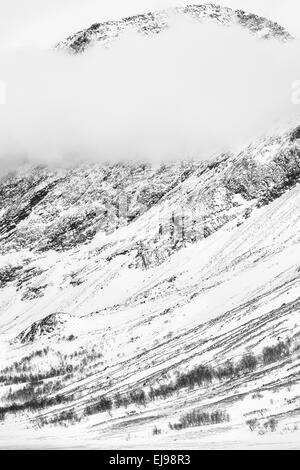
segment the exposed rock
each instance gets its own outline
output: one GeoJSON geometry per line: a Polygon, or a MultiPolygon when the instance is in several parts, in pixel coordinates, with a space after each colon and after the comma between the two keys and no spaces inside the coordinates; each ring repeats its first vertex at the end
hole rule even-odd
{"type": "Polygon", "coordinates": [[[240,25],[259,37],[266,39],[273,38],[277,38],[284,41],[291,39],[290,35],[283,27],[278,24],[260,16],[239,10],[235,11],[229,8],[206,3],[205,5],[192,5],[165,10],[152,13],[147,13],[130,17],[117,21],[110,21],[102,23],[96,23],[87,29],[74,34],[58,44],[56,48],[63,49],[67,49],[75,53],[81,53],[85,51],[87,47],[98,42],[108,45],[127,30],[132,29],[144,35],[158,34],[169,28],[174,16],[189,17],[202,22],[212,22],[219,25],[228,26],[235,24],[240,25]]]}
{"type": "Polygon", "coordinates": [[[22,343],[30,343],[40,339],[52,336],[61,334],[70,320],[72,319],[72,316],[68,314],[59,312],[49,315],[41,320],[35,322],[29,327],[23,331],[16,337],[16,341],[22,343]]]}

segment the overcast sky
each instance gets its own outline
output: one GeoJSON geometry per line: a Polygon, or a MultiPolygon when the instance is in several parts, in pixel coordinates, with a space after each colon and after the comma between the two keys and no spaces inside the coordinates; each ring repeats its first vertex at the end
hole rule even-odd
{"type": "MultiPolygon", "coordinates": [[[[195,0],[190,1],[182,0],[25,0],[0,0],[0,50],[26,46],[48,47],[72,33],[89,26],[93,23],[148,11],[161,9],[178,5],[208,3],[195,0]]],[[[268,17],[282,24],[293,34],[300,37],[300,24],[299,20],[300,8],[300,0],[217,0],[215,3],[254,12],[268,17]]]]}

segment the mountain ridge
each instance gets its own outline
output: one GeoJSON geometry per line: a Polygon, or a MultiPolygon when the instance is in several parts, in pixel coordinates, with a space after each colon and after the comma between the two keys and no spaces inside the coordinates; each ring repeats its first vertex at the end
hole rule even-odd
{"type": "Polygon", "coordinates": [[[120,20],[103,22],[94,24],[88,28],[70,36],[65,40],[56,45],[56,49],[63,49],[78,53],[84,52],[86,48],[95,43],[100,42],[109,45],[127,29],[132,28],[138,32],[146,35],[159,33],[166,30],[170,27],[170,22],[173,17],[177,16],[190,18],[201,21],[210,21],[216,24],[228,26],[234,24],[241,26],[253,34],[265,39],[276,38],[284,41],[292,39],[292,36],[281,26],[277,23],[260,16],[240,10],[233,10],[227,7],[223,7],[213,4],[204,4],[199,5],[191,5],[153,12],[131,16],[120,20]]]}

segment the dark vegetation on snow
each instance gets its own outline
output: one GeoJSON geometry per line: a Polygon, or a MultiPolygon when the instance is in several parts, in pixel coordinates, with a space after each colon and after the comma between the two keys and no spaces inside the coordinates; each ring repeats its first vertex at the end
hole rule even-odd
{"type": "Polygon", "coordinates": [[[186,414],[181,417],[178,423],[169,424],[170,430],[179,430],[191,427],[208,425],[213,424],[219,424],[223,422],[228,422],[230,419],[229,415],[226,412],[217,410],[212,412],[209,412],[197,410],[193,410],[193,411],[186,414]]]}
{"type": "MultiPolygon", "coordinates": [[[[255,371],[259,367],[265,367],[271,364],[287,358],[292,354],[291,339],[280,341],[274,345],[265,347],[260,355],[256,356],[250,352],[245,353],[237,363],[229,361],[218,367],[213,367],[209,365],[199,365],[186,372],[178,372],[175,380],[156,386],[150,386],[149,390],[135,389],[123,394],[119,393],[110,397],[105,395],[86,406],[81,417],[74,412],[69,420],[69,414],[55,415],[54,421],[48,420],[42,420],[39,424],[57,424],[61,421],[64,423],[70,420],[74,422],[80,418],[104,412],[111,412],[115,408],[127,407],[134,404],[138,406],[145,406],[153,400],[164,399],[184,389],[211,385],[215,381],[231,380],[255,371]]],[[[73,401],[74,397],[70,395],[63,396],[59,392],[63,385],[61,381],[48,381],[43,384],[43,380],[61,376],[62,380],[71,379],[75,368],[71,365],[56,369],[52,367],[48,372],[32,374],[30,370],[30,364],[33,359],[43,357],[49,353],[49,347],[35,352],[24,358],[20,363],[16,363],[0,372],[0,381],[6,385],[26,382],[25,387],[14,391],[10,389],[4,398],[9,404],[0,408],[1,420],[7,414],[28,411],[32,412],[73,401]]],[[[178,425],[178,429],[188,426],[188,422],[211,423],[227,420],[227,415],[223,413],[219,414],[198,415],[194,411],[191,416],[187,415],[178,425]]],[[[93,358],[97,358],[98,354],[94,353],[93,358]]],[[[73,358],[77,356],[73,354],[69,357],[73,358]]]]}

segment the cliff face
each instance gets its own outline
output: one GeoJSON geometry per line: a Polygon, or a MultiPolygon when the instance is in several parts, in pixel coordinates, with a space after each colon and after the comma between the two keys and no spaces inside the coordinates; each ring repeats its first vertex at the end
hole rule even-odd
{"type": "Polygon", "coordinates": [[[163,164],[155,167],[148,164],[107,164],[81,165],[75,168],[50,170],[45,167],[24,167],[8,174],[0,180],[0,230],[1,244],[0,249],[3,254],[26,249],[37,255],[53,249],[58,252],[73,249],[89,242],[98,234],[105,234],[103,243],[108,245],[111,235],[122,229],[129,230],[128,251],[135,250],[138,243],[149,244],[160,256],[162,249],[170,254],[186,244],[206,238],[232,219],[241,224],[250,214],[253,209],[266,205],[297,184],[299,177],[299,146],[296,128],[281,135],[266,138],[254,143],[236,155],[224,154],[212,161],[204,162],[187,162],[163,164]],[[135,231],[134,227],[143,227],[135,231]]]}

